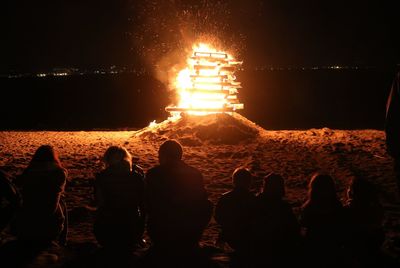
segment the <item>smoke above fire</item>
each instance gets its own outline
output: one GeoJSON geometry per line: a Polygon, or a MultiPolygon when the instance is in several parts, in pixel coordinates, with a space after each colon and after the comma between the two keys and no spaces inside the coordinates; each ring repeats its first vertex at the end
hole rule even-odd
{"type": "Polygon", "coordinates": [[[144,1],[136,4],[135,8],[139,11],[133,21],[135,26],[134,35],[134,43],[137,51],[146,65],[153,73],[154,77],[163,83],[167,89],[172,90],[177,75],[186,65],[187,57],[191,55],[193,44],[198,43],[206,43],[218,50],[227,51],[237,57],[243,49],[245,37],[236,30],[232,28],[232,23],[233,18],[230,5],[224,1],[212,1],[208,0],[198,1],[184,1],[186,0],[164,1],[144,1]]]}

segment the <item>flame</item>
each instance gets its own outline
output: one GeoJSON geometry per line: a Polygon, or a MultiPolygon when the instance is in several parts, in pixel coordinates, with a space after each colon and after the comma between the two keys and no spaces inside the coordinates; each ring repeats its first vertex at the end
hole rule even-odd
{"type": "Polygon", "coordinates": [[[235,81],[234,71],[241,62],[235,61],[231,55],[225,52],[219,51],[204,43],[193,45],[191,54],[187,60],[187,67],[179,72],[175,80],[174,86],[177,91],[179,99],[178,105],[174,107],[167,107],[166,110],[170,112],[173,117],[183,111],[191,114],[200,114],[219,113],[229,111],[234,111],[238,109],[243,109],[243,104],[237,102],[237,88],[240,88],[240,83],[235,81]]]}
{"type": "Polygon", "coordinates": [[[150,122],[148,127],[151,128],[153,128],[157,126],[156,120],[152,120],[154,121],[150,122]]]}

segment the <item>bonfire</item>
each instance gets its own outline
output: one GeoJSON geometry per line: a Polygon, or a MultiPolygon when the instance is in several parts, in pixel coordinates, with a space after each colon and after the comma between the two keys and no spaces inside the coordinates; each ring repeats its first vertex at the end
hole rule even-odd
{"type": "Polygon", "coordinates": [[[169,106],[164,109],[172,115],[166,120],[158,124],[154,121],[146,128],[135,132],[134,136],[154,140],[170,138],[176,139],[185,145],[194,146],[206,143],[221,144],[236,144],[243,141],[248,141],[255,138],[261,130],[257,125],[235,112],[245,107],[239,101],[237,95],[242,83],[236,81],[235,72],[243,62],[235,60],[233,56],[228,53],[215,49],[205,44],[193,45],[192,52],[187,60],[187,66],[178,73],[173,82],[179,100],[177,106],[169,106]]]}
{"type": "Polygon", "coordinates": [[[178,95],[179,101],[178,106],[170,106],[166,107],[166,111],[170,112],[172,116],[178,116],[182,112],[191,115],[204,115],[218,113],[232,112],[244,108],[244,105],[240,103],[237,96],[238,90],[242,86],[236,81],[235,72],[242,62],[236,60],[229,54],[225,52],[217,50],[205,44],[194,45],[192,53],[187,60],[187,67],[179,72],[176,78],[174,85],[178,95]]]}

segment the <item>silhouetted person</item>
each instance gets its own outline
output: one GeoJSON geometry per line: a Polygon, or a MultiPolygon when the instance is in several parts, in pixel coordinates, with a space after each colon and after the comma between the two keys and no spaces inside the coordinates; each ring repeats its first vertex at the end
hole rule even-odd
{"type": "Polygon", "coordinates": [[[375,267],[379,266],[382,245],[385,237],[383,228],[384,212],[377,196],[376,190],[370,182],[361,178],[356,178],[352,180],[347,192],[348,201],[345,207],[346,213],[346,226],[348,235],[347,240],[347,248],[359,266],[364,267],[367,265],[371,265],[375,267]]]}
{"type": "MultiPolygon", "coordinates": [[[[32,260],[39,256],[41,252],[50,252],[57,249],[59,244],[65,245],[67,237],[67,213],[65,204],[62,200],[62,196],[66,182],[66,178],[67,172],[62,166],[56,153],[50,145],[43,145],[38,148],[32,158],[28,166],[21,175],[15,178],[14,183],[19,189],[22,200],[22,204],[17,211],[15,218],[11,223],[11,232],[17,236],[17,240],[12,240],[3,245],[0,250],[1,267],[26,267],[32,265],[32,260]]],[[[58,255],[46,253],[46,260],[54,264],[58,259],[58,255]]],[[[45,260],[36,259],[39,263],[45,260]]]]}
{"type": "Polygon", "coordinates": [[[333,178],[328,175],[316,173],[312,177],[309,186],[308,197],[307,201],[303,204],[300,219],[300,223],[305,230],[305,240],[308,254],[310,254],[308,260],[314,265],[318,267],[328,267],[340,265],[339,262],[342,261],[342,251],[344,236],[344,209],[336,194],[335,184],[333,178]]]}
{"type": "Polygon", "coordinates": [[[21,189],[21,193],[23,202],[22,207],[18,213],[16,219],[16,233],[19,240],[39,245],[46,246],[53,242],[59,242],[63,245],[66,241],[67,232],[66,209],[61,200],[65,188],[67,172],[62,166],[57,154],[51,145],[42,145],[37,149],[28,166],[19,177],[16,178],[15,182],[21,189]]]}
{"type": "Polygon", "coordinates": [[[391,89],[390,94],[388,98],[386,109],[386,117],[385,128],[387,149],[388,153],[393,157],[394,161],[394,167],[396,175],[396,181],[398,189],[398,193],[400,197],[400,72],[398,72],[393,82],[391,89]]]}
{"type": "Polygon", "coordinates": [[[202,174],[196,169],[186,164],[182,159],[183,150],[181,145],[177,142],[173,140],[168,140],[161,145],[159,149],[159,165],[152,168],[147,172],[145,181],[146,201],[146,210],[148,214],[147,230],[152,242],[152,249],[158,251],[180,254],[194,250],[198,247],[198,243],[204,230],[207,226],[211,217],[212,211],[212,205],[207,198],[207,193],[204,186],[202,174]]]}
{"type": "Polygon", "coordinates": [[[4,172],[0,170],[0,234],[7,225],[8,225],[15,216],[16,211],[20,207],[21,203],[20,197],[16,188],[9,179],[8,175],[4,172]]]}
{"type": "Polygon", "coordinates": [[[132,249],[141,240],[144,230],[144,175],[142,170],[137,166],[132,164],[131,156],[125,148],[118,146],[111,146],[106,150],[103,159],[106,168],[96,175],[95,182],[95,200],[98,208],[94,226],[94,233],[99,244],[108,249],[132,249]]]}
{"type": "Polygon", "coordinates": [[[252,181],[252,175],[246,168],[238,168],[232,173],[233,190],[225,193],[219,198],[215,211],[215,219],[221,227],[220,239],[228,243],[231,248],[235,250],[237,254],[241,255],[248,254],[251,246],[251,231],[254,217],[256,200],[254,194],[250,192],[250,189],[252,181]]]}
{"type": "Polygon", "coordinates": [[[270,264],[284,266],[292,261],[298,263],[298,260],[293,261],[293,257],[296,255],[300,239],[300,227],[289,203],[283,199],[285,195],[284,179],[278,174],[271,173],[264,178],[263,191],[257,197],[257,213],[255,229],[256,250],[259,258],[264,259],[259,261],[270,264]]]}

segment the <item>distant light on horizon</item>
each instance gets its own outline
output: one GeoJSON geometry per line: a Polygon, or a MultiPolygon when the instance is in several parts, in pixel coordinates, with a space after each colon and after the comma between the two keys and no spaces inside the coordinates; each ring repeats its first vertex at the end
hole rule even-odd
{"type": "MultiPolygon", "coordinates": [[[[59,77],[79,75],[81,76],[86,75],[115,75],[129,73],[139,76],[151,73],[150,69],[142,67],[138,68],[124,66],[118,67],[113,65],[108,68],[88,69],[71,68],[67,67],[63,68],[54,68],[50,69],[46,72],[20,73],[13,72],[0,74],[0,78],[7,78],[12,79],[28,77],[46,78],[47,77],[59,77]]],[[[335,65],[313,66],[270,66],[264,65],[260,66],[256,66],[240,67],[236,70],[241,71],[301,71],[324,70],[362,70],[378,68],[386,66],[376,66],[372,65],[368,66],[346,65],[335,65]]],[[[400,67],[400,63],[396,63],[396,67],[400,67]]]]}
{"type": "Polygon", "coordinates": [[[63,73],[53,73],[54,76],[68,76],[69,74],[65,72],[61,72],[63,73]]]}

